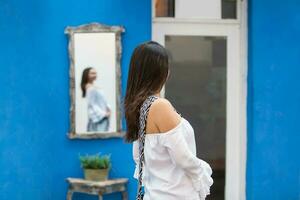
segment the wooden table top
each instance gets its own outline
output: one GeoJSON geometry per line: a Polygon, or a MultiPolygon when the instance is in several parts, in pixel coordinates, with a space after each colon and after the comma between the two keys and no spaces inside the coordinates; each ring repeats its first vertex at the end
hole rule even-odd
{"type": "Polygon", "coordinates": [[[82,185],[94,187],[104,187],[113,185],[118,184],[124,184],[128,182],[128,179],[126,178],[120,178],[110,179],[103,181],[93,181],[87,180],[80,178],[67,178],[67,180],[70,184],[75,185],[82,185]]]}

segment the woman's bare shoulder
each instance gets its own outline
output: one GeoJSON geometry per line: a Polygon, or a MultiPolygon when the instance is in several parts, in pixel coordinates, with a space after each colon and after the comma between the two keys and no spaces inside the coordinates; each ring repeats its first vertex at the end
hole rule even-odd
{"type": "Polygon", "coordinates": [[[152,118],[154,123],[158,128],[160,133],[163,133],[168,131],[172,129],[177,126],[180,122],[181,121],[181,117],[176,111],[173,106],[171,102],[165,98],[159,98],[155,101],[154,101],[150,109],[151,114],[151,118],[152,118]]]}

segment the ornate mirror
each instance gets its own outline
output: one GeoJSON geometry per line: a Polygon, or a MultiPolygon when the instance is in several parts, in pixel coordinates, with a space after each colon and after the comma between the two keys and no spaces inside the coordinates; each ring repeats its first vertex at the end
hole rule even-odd
{"type": "Polygon", "coordinates": [[[123,136],[121,124],[121,71],[120,67],[121,51],[121,35],[126,30],[121,26],[111,26],[95,23],[83,25],[75,27],[67,26],[64,32],[68,35],[69,41],[68,49],[69,51],[70,67],[69,71],[70,81],[70,131],[68,135],[71,139],[76,138],[89,139],[100,138],[121,137],[123,136]]]}

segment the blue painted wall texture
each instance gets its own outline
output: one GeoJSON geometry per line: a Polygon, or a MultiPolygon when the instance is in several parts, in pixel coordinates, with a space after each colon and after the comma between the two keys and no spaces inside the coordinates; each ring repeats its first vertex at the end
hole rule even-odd
{"type": "MultiPolygon", "coordinates": [[[[93,22],[104,23],[110,25],[123,25],[126,30],[123,36],[122,81],[123,97],[125,93],[130,55],[137,44],[151,38],[151,0],[132,0],[128,1],[120,0],[91,0],[87,1],[73,0],[62,1],[58,0],[32,0],[28,1],[18,0],[0,0],[0,7],[0,142],[0,200],[58,200],[65,199],[67,188],[66,177],[78,177],[83,176],[78,159],[78,154],[93,153],[99,152],[112,154],[113,169],[110,175],[112,177],[129,177],[129,199],[133,199],[136,191],[136,181],[132,177],[134,167],[131,151],[132,146],[121,139],[91,140],[69,140],[66,135],[69,128],[69,64],[67,46],[68,41],[64,31],[65,27],[69,25],[73,26],[93,22]]],[[[79,194],[75,194],[74,199],[96,199],[98,198],[79,194]]],[[[119,199],[119,194],[113,194],[103,198],[107,200],[119,199]]]]}
{"type": "MultiPolygon", "coordinates": [[[[82,175],[78,159],[78,154],[101,152],[112,153],[113,170],[110,177],[130,177],[129,190],[130,199],[134,199],[136,188],[136,182],[132,177],[134,166],[131,155],[131,145],[124,143],[122,139],[93,140],[70,140],[66,137],[69,127],[69,83],[68,76],[69,64],[67,46],[67,38],[64,34],[64,28],[68,25],[74,26],[91,22],[97,22],[116,25],[124,25],[126,32],[123,36],[122,79],[123,97],[125,92],[130,55],[134,47],[139,43],[151,38],[151,1],[127,0],[91,0],[87,2],[76,0],[70,1],[48,0],[44,1],[0,0],[0,7],[0,135],[0,200],[56,200],[65,198],[67,187],[65,178],[71,176],[77,177],[82,175]]],[[[276,0],[251,0],[249,4],[249,42],[248,119],[247,200],[281,199],[295,200],[300,198],[299,145],[300,125],[299,121],[300,105],[300,86],[299,82],[300,66],[300,11],[300,4],[298,0],[287,0],[283,2],[276,0]]],[[[75,194],[74,199],[96,199],[98,198],[75,194]]],[[[118,198],[117,193],[104,198],[113,200],[118,198]]]]}
{"type": "Polygon", "coordinates": [[[300,163],[299,157],[300,135],[300,84],[299,80],[300,70],[300,0],[288,0],[284,1],[274,0],[251,0],[249,3],[249,74],[248,87],[249,91],[248,106],[248,140],[247,181],[247,200],[300,200],[300,163]]]}

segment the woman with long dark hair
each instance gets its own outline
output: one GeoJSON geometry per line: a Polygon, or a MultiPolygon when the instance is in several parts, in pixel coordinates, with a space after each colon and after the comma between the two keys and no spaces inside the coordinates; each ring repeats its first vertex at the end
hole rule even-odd
{"type": "Polygon", "coordinates": [[[103,94],[102,89],[94,85],[94,82],[97,78],[97,73],[95,69],[91,67],[88,67],[83,70],[81,82],[82,97],[87,99],[87,108],[88,118],[87,131],[91,131],[95,132],[102,131],[108,131],[109,127],[109,118],[111,111],[110,106],[107,102],[103,94]]]}
{"type": "Polygon", "coordinates": [[[194,132],[193,128],[186,118],[181,116],[167,99],[161,97],[160,92],[163,86],[168,79],[170,73],[169,64],[169,57],[165,48],[157,42],[149,41],[139,45],[135,48],[131,58],[127,87],[124,105],[127,128],[125,139],[128,142],[133,142],[133,158],[136,164],[136,168],[133,176],[138,180],[138,188],[137,199],[152,200],[203,200],[210,192],[210,188],[213,183],[211,166],[203,160],[196,157],[196,148],[194,132]],[[142,186],[144,186],[144,192],[142,192],[142,186]]]}

